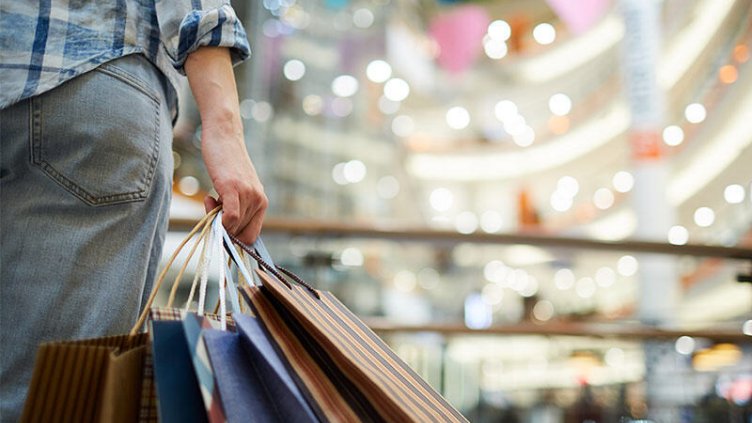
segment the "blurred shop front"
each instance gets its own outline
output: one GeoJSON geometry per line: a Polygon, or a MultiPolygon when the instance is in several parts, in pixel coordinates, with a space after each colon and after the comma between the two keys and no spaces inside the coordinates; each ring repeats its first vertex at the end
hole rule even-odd
{"type": "MultiPolygon", "coordinates": [[[[276,259],[321,289],[330,290],[383,337],[401,357],[473,422],[752,422],[752,102],[752,0],[267,0],[233,3],[251,38],[253,58],[236,68],[247,143],[271,203],[263,236],[276,259]]],[[[202,214],[201,198],[212,189],[201,163],[198,118],[189,97],[183,96],[175,137],[175,180],[172,226],[165,252],[179,239],[186,224],[202,214]]]]}

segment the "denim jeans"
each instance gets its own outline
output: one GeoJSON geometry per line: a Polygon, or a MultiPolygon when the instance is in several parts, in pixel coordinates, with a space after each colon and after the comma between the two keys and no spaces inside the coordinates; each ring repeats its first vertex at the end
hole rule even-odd
{"type": "Polygon", "coordinates": [[[20,102],[0,111],[0,223],[1,227],[0,296],[0,388],[2,421],[18,421],[34,362],[37,344],[45,341],[79,339],[126,333],[132,326],[149,291],[157,267],[168,222],[173,167],[171,149],[172,133],[168,83],[160,72],[142,55],[131,55],[106,63],[43,94],[20,102]]]}

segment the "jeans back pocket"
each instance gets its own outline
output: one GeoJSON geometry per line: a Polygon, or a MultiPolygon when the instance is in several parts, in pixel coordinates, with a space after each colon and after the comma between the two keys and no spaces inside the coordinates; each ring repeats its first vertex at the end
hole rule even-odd
{"type": "Polygon", "coordinates": [[[96,69],[79,76],[46,93],[32,99],[32,162],[62,187],[89,205],[98,206],[145,200],[148,196],[159,158],[160,102],[163,98],[149,82],[149,77],[155,81],[154,70],[146,59],[134,60],[130,58],[125,64],[138,71],[138,66],[144,66],[144,78],[118,65],[124,58],[102,65],[96,69]]]}

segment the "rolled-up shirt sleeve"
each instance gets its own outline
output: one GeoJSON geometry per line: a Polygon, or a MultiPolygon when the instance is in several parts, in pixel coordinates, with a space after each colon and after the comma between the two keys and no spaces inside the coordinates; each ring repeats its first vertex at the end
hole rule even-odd
{"type": "Polygon", "coordinates": [[[185,60],[190,53],[203,46],[227,47],[230,51],[233,64],[241,62],[250,56],[250,48],[245,29],[227,0],[156,0],[156,7],[157,17],[160,30],[160,39],[173,65],[181,74],[185,74],[184,69],[185,60]]]}

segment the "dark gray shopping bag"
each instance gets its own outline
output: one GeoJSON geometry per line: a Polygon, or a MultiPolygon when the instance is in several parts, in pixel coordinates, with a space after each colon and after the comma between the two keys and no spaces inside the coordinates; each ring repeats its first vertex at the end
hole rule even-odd
{"type": "Polygon", "coordinates": [[[318,422],[318,420],[301,392],[294,382],[284,363],[278,355],[259,322],[253,316],[235,314],[236,333],[211,329],[203,331],[203,337],[227,421],[231,423],[248,421],[250,415],[257,421],[270,422],[299,422],[303,423],[318,422]]]}

